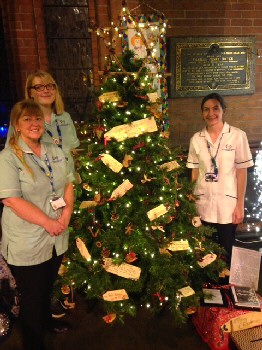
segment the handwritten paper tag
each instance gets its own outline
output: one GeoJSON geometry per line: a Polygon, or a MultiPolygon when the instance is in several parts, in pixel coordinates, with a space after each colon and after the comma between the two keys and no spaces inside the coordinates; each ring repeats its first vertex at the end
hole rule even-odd
{"type": "Polygon", "coordinates": [[[111,197],[117,199],[115,198],[121,197],[133,187],[133,184],[127,179],[112,192],[111,197]]]}
{"type": "Polygon", "coordinates": [[[112,171],[117,173],[120,172],[123,167],[123,165],[110,155],[108,154],[103,153],[102,155],[101,153],[101,159],[104,164],[109,167],[112,171]]]}
{"type": "Polygon", "coordinates": [[[96,206],[97,204],[97,202],[95,201],[82,201],[79,207],[80,209],[84,209],[96,206]]]}
{"type": "Polygon", "coordinates": [[[173,161],[172,161],[165,163],[160,166],[160,169],[166,170],[167,172],[171,171],[180,167],[180,166],[175,160],[173,161]]]}
{"type": "Polygon", "coordinates": [[[147,215],[150,221],[154,220],[163,215],[167,213],[169,209],[167,209],[165,205],[162,204],[154,208],[147,212],[147,215]]]}
{"type": "Polygon", "coordinates": [[[91,258],[91,256],[83,241],[79,238],[77,238],[76,241],[77,249],[78,247],[79,251],[83,258],[87,259],[85,260],[90,260],[91,258]]]}
{"type": "Polygon", "coordinates": [[[222,326],[223,331],[228,332],[233,332],[247,329],[252,328],[256,326],[260,326],[262,323],[262,312],[260,311],[252,311],[245,314],[236,317],[231,319],[222,326]]]}
{"type": "Polygon", "coordinates": [[[112,139],[110,138],[115,138],[116,140],[120,142],[126,139],[133,138],[145,133],[154,132],[158,130],[156,122],[154,118],[147,118],[139,120],[138,120],[128,124],[125,124],[114,127],[103,135],[108,140],[112,139]]]}
{"type": "Polygon", "coordinates": [[[195,294],[195,291],[189,286],[185,287],[184,287],[178,290],[181,293],[182,297],[188,297],[195,294]]]}
{"type": "Polygon", "coordinates": [[[147,95],[149,99],[149,101],[153,103],[157,102],[157,101],[159,97],[157,92],[152,92],[154,93],[147,93],[147,95]]]}
{"type": "Polygon", "coordinates": [[[125,263],[119,264],[121,265],[116,265],[112,263],[112,259],[110,258],[104,258],[104,268],[106,271],[124,278],[130,279],[137,280],[140,278],[141,268],[125,263]]]}
{"type": "Polygon", "coordinates": [[[107,291],[107,292],[103,294],[103,298],[105,301],[109,301],[113,302],[123,300],[129,299],[128,295],[124,289],[119,289],[121,290],[117,290],[107,291]]]}
{"type": "Polygon", "coordinates": [[[99,96],[99,101],[103,103],[106,102],[117,102],[121,100],[121,98],[118,93],[118,91],[111,91],[113,92],[109,92],[103,93],[103,94],[99,96]]]}
{"type": "Polygon", "coordinates": [[[178,241],[173,241],[168,244],[167,249],[171,250],[172,251],[181,251],[188,250],[190,248],[189,245],[188,240],[180,240],[178,241]]]}
{"type": "Polygon", "coordinates": [[[216,254],[207,254],[207,255],[203,257],[202,261],[198,261],[199,266],[202,268],[203,268],[210,264],[216,260],[217,256],[216,254]]]}
{"type": "Polygon", "coordinates": [[[165,254],[171,256],[173,255],[169,252],[169,250],[165,248],[159,248],[160,255],[161,254],[165,254]]]}

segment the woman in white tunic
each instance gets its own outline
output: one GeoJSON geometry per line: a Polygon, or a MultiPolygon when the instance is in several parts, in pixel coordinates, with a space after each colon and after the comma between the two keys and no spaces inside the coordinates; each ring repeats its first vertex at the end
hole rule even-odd
{"type": "Polygon", "coordinates": [[[246,188],[247,176],[247,168],[253,166],[253,162],[247,138],[245,132],[224,122],[223,118],[226,111],[226,105],[222,96],[216,93],[212,93],[203,98],[201,105],[202,115],[206,125],[201,131],[194,134],[190,141],[190,145],[187,163],[187,167],[192,169],[192,180],[195,184],[194,193],[197,197],[196,203],[199,214],[203,223],[211,226],[215,228],[216,232],[213,237],[220,245],[224,247],[228,255],[230,261],[235,234],[236,226],[243,221],[244,215],[244,200],[246,188]]]}

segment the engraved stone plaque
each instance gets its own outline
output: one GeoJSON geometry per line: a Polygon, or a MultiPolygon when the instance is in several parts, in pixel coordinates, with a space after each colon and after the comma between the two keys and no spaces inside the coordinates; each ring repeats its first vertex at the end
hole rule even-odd
{"type": "Polygon", "coordinates": [[[255,79],[256,44],[255,37],[246,36],[242,37],[199,37],[169,38],[168,62],[171,75],[169,90],[169,98],[203,96],[214,91],[226,95],[237,95],[250,94],[254,93],[255,79]]]}

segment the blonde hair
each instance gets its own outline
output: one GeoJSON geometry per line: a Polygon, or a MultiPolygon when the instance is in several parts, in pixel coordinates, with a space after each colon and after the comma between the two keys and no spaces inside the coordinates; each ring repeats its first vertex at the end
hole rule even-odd
{"type": "Polygon", "coordinates": [[[45,84],[52,83],[56,85],[56,93],[55,100],[52,105],[53,112],[58,115],[59,115],[63,114],[64,110],[64,102],[63,102],[60,90],[56,82],[50,73],[42,70],[38,70],[33,72],[28,75],[25,87],[25,95],[26,99],[32,99],[31,93],[31,89],[33,82],[34,78],[39,77],[45,84]]]}
{"type": "Polygon", "coordinates": [[[24,155],[24,153],[18,144],[19,134],[17,130],[17,124],[20,118],[24,116],[25,115],[41,115],[44,120],[44,115],[40,105],[31,99],[25,99],[15,104],[12,109],[10,115],[10,124],[13,128],[13,133],[10,138],[9,140],[9,144],[18,158],[19,158],[26,168],[31,175],[33,176],[33,174],[32,170],[28,165],[25,160],[24,155]]]}

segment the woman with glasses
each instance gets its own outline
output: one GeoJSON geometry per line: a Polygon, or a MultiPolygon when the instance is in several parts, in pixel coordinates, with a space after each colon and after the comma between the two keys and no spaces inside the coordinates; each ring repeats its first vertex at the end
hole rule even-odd
{"type": "MultiPolygon", "coordinates": [[[[76,129],[69,113],[64,111],[64,105],[59,88],[51,74],[42,70],[38,70],[31,73],[27,78],[25,89],[25,97],[32,99],[39,104],[44,114],[45,124],[45,132],[42,138],[43,141],[55,144],[63,150],[67,159],[69,168],[74,171],[74,163],[72,155],[73,150],[78,147],[80,143],[76,133],[76,129]]],[[[8,142],[12,128],[8,132],[7,140],[8,142]]]]}
{"type": "Polygon", "coordinates": [[[212,226],[216,231],[213,237],[223,248],[224,247],[228,255],[228,261],[230,262],[236,227],[244,218],[244,201],[247,179],[247,168],[253,166],[253,162],[247,138],[245,132],[237,128],[230,125],[224,121],[224,115],[226,111],[226,105],[222,96],[217,93],[211,93],[203,98],[201,105],[202,115],[204,121],[206,125],[200,132],[195,133],[191,139],[187,163],[187,167],[192,169],[192,180],[195,184],[194,193],[197,197],[196,204],[199,214],[203,223],[212,226]]]}
{"type": "Polygon", "coordinates": [[[9,266],[16,281],[20,296],[20,316],[24,350],[45,350],[44,341],[46,330],[60,331],[52,318],[51,311],[51,301],[53,285],[64,254],[68,248],[68,228],[73,208],[73,174],[68,168],[64,153],[60,148],[53,144],[43,142],[42,138],[45,127],[45,121],[43,112],[39,105],[30,98],[16,103],[11,112],[10,121],[13,132],[6,147],[0,154],[1,179],[0,184],[0,198],[4,206],[2,217],[2,253],[9,266]]]}

